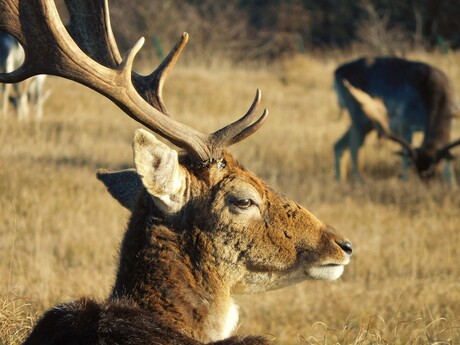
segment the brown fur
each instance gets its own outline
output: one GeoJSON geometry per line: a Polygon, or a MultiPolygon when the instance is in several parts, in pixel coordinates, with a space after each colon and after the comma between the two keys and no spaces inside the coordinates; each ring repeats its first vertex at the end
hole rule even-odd
{"type": "MultiPolygon", "coordinates": [[[[56,307],[46,313],[41,321],[34,329],[32,334],[24,345],[59,345],[63,344],[82,345],[102,344],[121,345],[199,345],[203,343],[182,334],[144,310],[126,301],[114,301],[99,303],[89,299],[83,299],[56,307]]],[[[257,345],[267,344],[266,338],[258,337],[232,337],[225,340],[212,343],[214,345],[232,345],[236,344],[257,345]]]]}
{"type": "Polygon", "coordinates": [[[217,341],[212,344],[268,344],[268,340],[258,337],[232,337],[220,342],[215,335],[221,327],[220,320],[227,311],[233,293],[251,293],[278,288],[307,279],[318,278],[308,273],[310,267],[320,264],[344,263],[352,252],[348,240],[340,236],[299,205],[277,194],[256,176],[236,163],[229,153],[225,153],[224,166],[215,164],[197,171],[187,167],[187,202],[177,214],[164,214],[157,208],[151,195],[141,187],[121,248],[119,268],[112,294],[106,302],[99,303],[89,300],[81,300],[55,308],[45,314],[25,344],[199,344],[217,341]],[[246,216],[232,205],[234,198],[245,197],[247,192],[256,194],[258,205],[255,215],[246,216]]]}

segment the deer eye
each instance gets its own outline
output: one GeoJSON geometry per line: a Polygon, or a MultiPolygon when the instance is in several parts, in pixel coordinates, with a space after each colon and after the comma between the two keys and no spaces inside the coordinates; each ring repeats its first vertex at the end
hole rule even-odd
{"type": "Polygon", "coordinates": [[[242,209],[246,209],[250,207],[256,203],[251,199],[247,198],[243,198],[245,199],[240,199],[233,201],[233,204],[239,208],[242,209]]]}

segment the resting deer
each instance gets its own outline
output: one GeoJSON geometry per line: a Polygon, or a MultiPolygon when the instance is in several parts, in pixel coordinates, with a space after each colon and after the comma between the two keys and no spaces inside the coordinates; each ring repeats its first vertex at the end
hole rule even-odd
{"type": "Polygon", "coordinates": [[[61,21],[53,0],[3,0],[0,4],[0,30],[8,31],[20,41],[26,51],[26,62],[20,69],[10,74],[0,74],[1,82],[16,82],[36,74],[51,74],[70,79],[88,86],[110,99],[132,118],[183,150],[180,154],[144,129],[137,130],[133,139],[134,169],[117,172],[100,171],[98,175],[113,196],[132,213],[121,247],[118,271],[113,289],[106,301],[98,302],[91,299],[82,299],[57,306],[44,314],[26,341],[26,345],[41,344],[268,344],[267,340],[261,336],[239,337],[230,335],[238,320],[238,312],[232,300],[233,294],[250,294],[283,287],[309,279],[338,279],[352,256],[352,244],[300,205],[276,193],[258,177],[237,163],[227,149],[255,132],[265,122],[267,111],[258,117],[256,112],[260,101],[259,90],[247,114],[209,136],[170,118],[162,98],[163,83],[189,38],[185,33],[171,52],[150,76],[140,76],[132,71],[133,60],[144,42],[142,38],[122,59],[113,38],[106,1],[67,0],[71,23],[67,32],[61,21]]]}
{"type": "Polygon", "coordinates": [[[448,151],[458,144],[458,140],[450,143],[451,122],[455,115],[453,102],[452,90],[447,76],[438,69],[423,63],[394,58],[364,58],[339,66],[335,72],[335,87],[341,107],[346,107],[351,117],[350,129],[334,144],[336,177],[339,181],[343,175],[341,168],[341,158],[345,149],[349,149],[351,153],[353,173],[356,180],[361,182],[361,176],[358,167],[358,152],[367,134],[375,128],[382,134],[402,145],[405,155],[402,178],[407,179],[407,166],[412,165],[420,178],[426,181],[433,178],[441,162],[445,159],[444,175],[451,185],[455,185],[455,175],[450,161],[452,156],[448,151]],[[422,131],[424,135],[422,145],[416,149],[411,146],[412,137],[415,131],[422,131]],[[345,85],[344,80],[363,92],[358,94],[351,92],[345,85]],[[369,113],[369,109],[377,110],[381,113],[376,117],[369,113]],[[364,93],[367,97],[358,97],[364,93]]]}
{"type": "MultiPolygon", "coordinates": [[[[49,91],[44,92],[45,75],[39,75],[28,79],[23,82],[14,84],[12,89],[10,84],[3,84],[1,90],[2,93],[0,101],[2,114],[5,116],[8,112],[8,107],[9,103],[13,103],[18,118],[22,120],[28,118],[30,114],[34,114],[36,120],[40,120],[43,116],[43,105],[49,95],[49,91]]],[[[7,73],[12,72],[21,65],[24,59],[24,50],[12,36],[4,32],[0,32],[0,72],[7,73]]]]}

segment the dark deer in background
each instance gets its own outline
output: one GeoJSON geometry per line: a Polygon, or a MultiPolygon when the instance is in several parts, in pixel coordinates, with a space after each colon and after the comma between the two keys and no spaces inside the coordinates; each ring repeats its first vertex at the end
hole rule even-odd
{"type": "Polygon", "coordinates": [[[169,117],[161,95],[164,81],[177,60],[188,39],[186,33],[158,68],[148,76],[141,76],[132,71],[133,60],[144,42],[142,38],[122,59],[113,38],[106,1],[67,0],[71,23],[67,32],[61,21],[53,0],[2,0],[0,4],[0,30],[9,32],[19,40],[26,52],[25,65],[10,74],[0,74],[1,82],[17,82],[37,74],[57,75],[86,85],[109,98],[135,120],[184,150],[180,155],[144,129],[136,131],[133,143],[135,169],[116,172],[99,171],[98,175],[113,196],[132,213],[122,244],[117,276],[111,295],[102,303],[87,298],[58,306],[45,313],[24,344],[222,344],[269,344],[263,337],[229,337],[238,320],[238,314],[231,295],[254,293],[279,288],[308,279],[336,279],[341,275],[352,254],[351,243],[298,204],[276,193],[259,178],[237,163],[227,149],[255,132],[265,122],[267,111],[257,118],[256,111],[260,101],[259,90],[247,114],[235,122],[209,135],[197,131],[169,117]]]}
{"type": "Polygon", "coordinates": [[[346,107],[351,117],[350,129],[334,144],[336,179],[342,179],[341,159],[345,149],[350,149],[353,172],[356,181],[362,181],[358,166],[358,156],[359,150],[369,132],[374,129],[400,144],[404,151],[402,179],[407,179],[407,166],[412,165],[420,178],[427,180],[433,178],[441,162],[445,160],[444,173],[449,184],[456,185],[455,176],[451,162],[452,156],[448,150],[459,144],[458,140],[450,143],[450,136],[452,121],[455,115],[452,90],[447,76],[440,70],[424,63],[410,61],[397,58],[364,58],[339,66],[335,72],[335,87],[341,107],[346,107]],[[418,131],[423,132],[423,141],[420,147],[414,149],[411,144],[413,134],[418,131]],[[345,79],[354,87],[362,92],[354,93],[344,84],[345,79]]]}

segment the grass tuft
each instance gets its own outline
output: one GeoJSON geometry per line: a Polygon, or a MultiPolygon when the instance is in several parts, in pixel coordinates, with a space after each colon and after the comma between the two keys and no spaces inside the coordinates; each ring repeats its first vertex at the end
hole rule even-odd
{"type": "Polygon", "coordinates": [[[35,304],[21,296],[11,296],[11,294],[7,296],[0,296],[0,344],[17,344],[22,343],[30,332],[37,318],[37,312],[35,304]]]}

